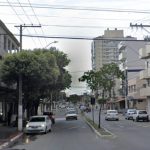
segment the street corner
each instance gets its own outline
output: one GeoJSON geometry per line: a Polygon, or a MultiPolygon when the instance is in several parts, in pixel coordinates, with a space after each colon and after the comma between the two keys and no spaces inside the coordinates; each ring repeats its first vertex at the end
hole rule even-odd
{"type": "Polygon", "coordinates": [[[10,146],[14,143],[18,141],[17,140],[21,138],[23,136],[23,132],[17,132],[15,133],[11,135],[9,135],[11,136],[6,139],[1,141],[0,144],[0,150],[2,150],[10,146]]]}

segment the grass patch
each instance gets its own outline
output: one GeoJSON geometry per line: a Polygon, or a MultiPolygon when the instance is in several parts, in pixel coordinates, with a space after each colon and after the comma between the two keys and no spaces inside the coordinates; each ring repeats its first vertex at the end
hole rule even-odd
{"type": "Polygon", "coordinates": [[[107,136],[113,135],[111,133],[107,131],[103,128],[101,127],[102,128],[98,128],[98,124],[94,122],[94,124],[92,120],[84,115],[83,115],[88,123],[94,127],[101,135],[109,135],[107,136]]]}

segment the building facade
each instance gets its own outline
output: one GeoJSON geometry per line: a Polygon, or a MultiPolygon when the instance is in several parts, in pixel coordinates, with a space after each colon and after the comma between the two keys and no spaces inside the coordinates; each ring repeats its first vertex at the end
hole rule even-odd
{"type": "Polygon", "coordinates": [[[104,31],[104,35],[94,38],[92,43],[91,46],[91,54],[92,66],[92,70],[98,71],[99,69],[103,67],[104,64],[109,64],[113,62],[118,63],[118,44],[124,36],[123,31],[124,30],[120,30],[114,29],[116,30],[110,30],[108,29],[104,31]]]}
{"type": "MultiPolygon", "coordinates": [[[[0,59],[2,59],[5,54],[15,52],[19,50],[19,43],[18,41],[14,36],[9,30],[4,23],[0,20],[0,59]]],[[[8,87],[0,81],[0,121],[3,120],[8,120],[8,115],[7,117],[8,111],[10,114],[10,110],[13,114],[15,108],[16,103],[14,103],[13,98],[14,97],[10,96],[15,90],[14,87],[8,87]]]]}
{"type": "Polygon", "coordinates": [[[140,90],[140,95],[146,97],[147,105],[146,104],[146,109],[148,112],[150,116],[150,43],[148,42],[143,48],[139,49],[139,56],[141,60],[142,58],[145,62],[145,69],[140,72],[140,79],[145,81],[145,85],[144,83],[142,87],[140,90]]]}
{"type": "Polygon", "coordinates": [[[14,51],[18,51],[19,47],[19,43],[18,41],[14,36],[5,25],[0,19],[0,57],[3,57],[6,53],[14,51]]]}
{"type": "MultiPolygon", "coordinates": [[[[145,64],[144,60],[140,59],[139,58],[139,49],[143,47],[146,43],[146,42],[141,41],[137,41],[137,39],[129,36],[125,38],[125,41],[123,41],[118,44],[119,54],[120,68],[125,74],[125,79],[123,82],[122,86],[124,99],[125,101],[125,108],[137,107],[137,106],[133,105],[134,104],[138,104],[138,100],[139,101],[143,101],[140,99],[144,98],[139,95],[137,96],[137,88],[139,91],[140,85],[137,83],[141,80],[137,80],[139,76],[139,72],[144,69],[145,64]],[[131,105],[129,105],[130,103],[131,105]]],[[[139,109],[140,108],[139,104],[138,107],[139,109]]],[[[143,104],[141,103],[140,103],[141,105],[143,104]]]]}

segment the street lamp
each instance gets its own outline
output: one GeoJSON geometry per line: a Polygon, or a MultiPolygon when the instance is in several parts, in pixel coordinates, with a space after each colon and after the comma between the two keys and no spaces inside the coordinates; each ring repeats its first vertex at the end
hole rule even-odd
{"type": "Polygon", "coordinates": [[[45,49],[50,45],[54,43],[58,43],[58,41],[54,41],[48,44],[44,47],[45,49]]]}

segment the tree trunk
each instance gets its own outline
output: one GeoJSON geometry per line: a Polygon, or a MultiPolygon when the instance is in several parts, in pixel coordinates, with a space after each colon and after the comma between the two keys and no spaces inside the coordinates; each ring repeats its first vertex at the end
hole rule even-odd
{"type": "Polygon", "coordinates": [[[101,112],[102,104],[100,104],[99,113],[99,121],[98,128],[101,128],[101,112]]]}

